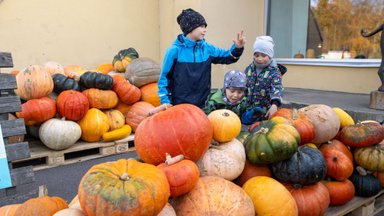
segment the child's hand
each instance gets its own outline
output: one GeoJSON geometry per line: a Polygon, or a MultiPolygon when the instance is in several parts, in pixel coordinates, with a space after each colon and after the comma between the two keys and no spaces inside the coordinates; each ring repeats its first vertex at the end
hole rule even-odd
{"type": "Polygon", "coordinates": [[[274,116],[273,115],[277,110],[278,109],[276,105],[274,104],[272,104],[270,108],[267,112],[265,116],[266,117],[269,119],[272,117],[270,116],[274,116]]]}
{"type": "Polygon", "coordinates": [[[234,44],[235,44],[236,48],[243,48],[245,44],[246,40],[245,41],[245,37],[243,37],[243,30],[242,30],[238,33],[237,34],[237,39],[233,40],[234,44]]]}

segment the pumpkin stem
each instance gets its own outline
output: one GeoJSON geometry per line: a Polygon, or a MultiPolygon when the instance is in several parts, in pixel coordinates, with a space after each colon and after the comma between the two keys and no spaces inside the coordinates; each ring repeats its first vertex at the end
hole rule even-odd
{"type": "Polygon", "coordinates": [[[269,132],[269,129],[264,127],[262,127],[258,132],[257,130],[256,134],[259,133],[265,134],[269,132]]]}
{"type": "Polygon", "coordinates": [[[155,114],[165,110],[173,106],[170,104],[163,104],[161,105],[156,107],[148,111],[147,116],[151,116],[155,114]]]}
{"type": "Polygon", "coordinates": [[[362,167],[361,166],[357,166],[356,169],[356,171],[360,174],[358,175],[365,176],[368,174],[366,170],[362,167]]]}
{"type": "Polygon", "coordinates": [[[130,177],[129,177],[127,173],[123,173],[119,178],[121,180],[125,181],[129,180],[130,177]]]}
{"type": "Polygon", "coordinates": [[[228,117],[230,114],[227,112],[223,112],[222,115],[226,117],[228,117]]]}
{"type": "Polygon", "coordinates": [[[176,163],[184,159],[184,155],[181,154],[174,157],[170,157],[172,156],[168,153],[166,153],[166,159],[165,164],[167,165],[171,165],[176,163]]]}
{"type": "Polygon", "coordinates": [[[334,162],[336,162],[338,159],[338,157],[334,156],[332,160],[334,162]]]}
{"type": "Polygon", "coordinates": [[[293,120],[297,120],[298,116],[298,110],[295,108],[294,107],[292,114],[292,118],[293,120]]]}

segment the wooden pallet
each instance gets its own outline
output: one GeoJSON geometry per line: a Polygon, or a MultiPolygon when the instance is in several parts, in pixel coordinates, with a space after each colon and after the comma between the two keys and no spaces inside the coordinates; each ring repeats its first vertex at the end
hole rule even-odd
{"type": "Polygon", "coordinates": [[[325,215],[326,216],[341,216],[345,215],[352,216],[365,216],[384,215],[381,213],[380,215],[379,213],[384,210],[384,190],[382,190],[376,195],[368,198],[360,197],[355,196],[352,200],[344,205],[340,206],[337,206],[329,207],[325,215]]]}
{"type": "Polygon", "coordinates": [[[80,162],[93,159],[107,156],[112,155],[134,151],[134,135],[131,135],[126,138],[119,140],[111,142],[78,142],[73,146],[67,149],[58,151],[49,149],[39,140],[29,141],[30,157],[25,159],[15,161],[11,162],[13,167],[22,167],[32,165],[34,171],[40,170],[48,168],[80,162]]]}

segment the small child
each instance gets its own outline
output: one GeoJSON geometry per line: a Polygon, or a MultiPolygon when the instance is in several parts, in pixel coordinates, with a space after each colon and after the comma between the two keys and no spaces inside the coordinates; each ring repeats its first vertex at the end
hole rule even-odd
{"type": "Polygon", "coordinates": [[[271,36],[260,36],[256,38],[253,47],[253,52],[254,54],[252,63],[245,69],[245,71],[247,78],[247,91],[248,89],[247,102],[248,106],[252,107],[257,106],[263,109],[266,114],[263,116],[262,120],[270,118],[277,110],[281,105],[283,93],[282,76],[287,70],[283,65],[277,64],[273,58],[274,54],[274,42],[271,36]]]}
{"type": "Polygon", "coordinates": [[[241,119],[242,123],[248,125],[260,120],[263,114],[264,114],[262,109],[258,107],[248,110],[247,107],[247,102],[245,97],[246,85],[246,76],[244,72],[237,70],[231,70],[226,73],[224,77],[224,84],[222,89],[219,89],[215,92],[210,94],[203,109],[206,114],[219,109],[227,109],[232,111],[238,115],[241,119]]]}

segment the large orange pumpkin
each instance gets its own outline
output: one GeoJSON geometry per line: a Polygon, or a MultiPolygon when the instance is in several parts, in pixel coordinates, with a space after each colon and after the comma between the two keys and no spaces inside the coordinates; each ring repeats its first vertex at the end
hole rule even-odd
{"type": "Polygon", "coordinates": [[[141,93],[140,89],[132,84],[129,83],[124,77],[120,76],[113,76],[113,90],[118,96],[119,100],[126,104],[130,105],[140,100],[141,94],[141,93]]]}
{"type": "Polygon", "coordinates": [[[84,117],[89,108],[89,103],[88,99],[85,95],[80,92],[73,90],[68,90],[61,92],[57,98],[56,102],[57,106],[57,112],[62,116],[69,120],[77,121],[84,117]]]}
{"type": "Polygon", "coordinates": [[[56,197],[44,196],[45,197],[32,198],[28,200],[19,206],[20,207],[16,210],[15,215],[30,216],[51,216],[55,213],[63,209],[68,208],[68,205],[65,200],[60,197],[56,197]]]}
{"type": "Polygon", "coordinates": [[[49,119],[53,118],[56,114],[56,104],[54,100],[50,98],[46,97],[42,97],[44,98],[36,99],[32,99],[22,104],[22,111],[20,112],[16,112],[16,116],[19,118],[24,118],[24,121],[26,125],[37,125],[49,119]]]}
{"type": "Polygon", "coordinates": [[[109,130],[110,124],[109,120],[106,114],[105,114],[101,111],[95,108],[90,108],[85,115],[78,123],[80,126],[82,131],[81,138],[85,141],[92,142],[99,141],[104,133],[105,133],[109,130]]]}
{"type": "Polygon", "coordinates": [[[177,197],[172,204],[178,216],[213,216],[215,215],[220,216],[225,215],[248,216],[254,216],[255,212],[254,207],[250,198],[240,187],[229,181],[219,177],[211,176],[206,176],[200,178],[197,184],[193,189],[193,190],[183,196],[177,197]]]}
{"type": "Polygon", "coordinates": [[[83,176],[78,189],[78,197],[83,211],[89,216],[122,216],[126,215],[135,216],[151,216],[156,215],[161,211],[168,201],[170,193],[168,182],[166,177],[162,171],[156,167],[152,165],[139,162],[133,159],[122,159],[117,161],[102,163],[94,166],[83,176]]]}
{"type": "Polygon", "coordinates": [[[21,204],[9,204],[11,205],[7,205],[0,207],[0,215],[3,216],[15,216],[15,213],[18,208],[21,204]]]}
{"type": "Polygon", "coordinates": [[[136,131],[137,128],[140,123],[148,116],[148,112],[153,109],[156,108],[151,104],[143,101],[139,101],[139,102],[134,103],[130,108],[126,114],[126,117],[125,122],[132,127],[133,131],[136,131]]]}
{"type": "Polygon", "coordinates": [[[235,138],[240,134],[241,128],[241,123],[240,119],[237,115],[237,114],[230,110],[224,109],[218,109],[220,110],[215,110],[210,113],[209,112],[208,118],[210,121],[213,127],[213,139],[219,142],[228,142],[235,138]]]}
{"type": "Polygon", "coordinates": [[[140,88],[141,94],[141,100],[146,102],[150,103],[155,106],[159,106],[160,104],[160,99],[158,95],[158,87],[157,82],[155,82],[153,83],[147,84],[143,86],[140,88]]]}
{"type": "Polygon", "coordinates": [[[196,106],[189,104],[179,104],[159,113],[157,113],[143,120],[136,130],[135,137],[135,145],[136,151],[140,158],[145,162],[157,165],[165,160],[165,154],[177,155],[182,154],[188,159],[196,162],[206,152],[211,142],[213,134],[213,129],[209,120],[203,111],[196,106]]]}
{"type": "Polygon", "coordinates": [[[38,65],[31,65],[19,72],[16,76],[17,88],[14,92],[21,98],[25,100],[42,98],[49,95],[53,91],[54,85],[53,80],[47,69],[42,66],[38,65]]]}

